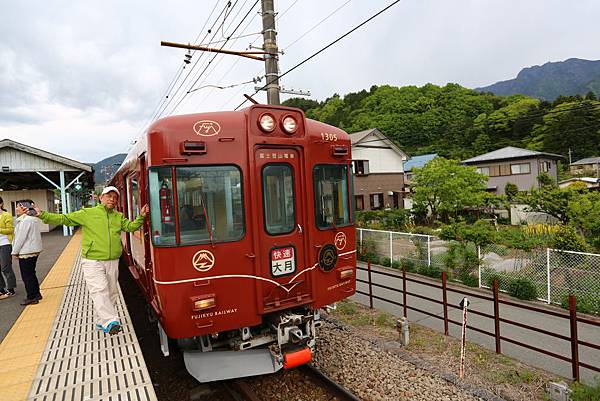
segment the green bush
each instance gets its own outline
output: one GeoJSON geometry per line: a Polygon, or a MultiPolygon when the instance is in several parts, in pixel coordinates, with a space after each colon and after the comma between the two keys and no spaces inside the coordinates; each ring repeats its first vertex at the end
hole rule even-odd
{"type": "Polygon", "coordinates": [[[380,259],[380,263],[382,266],[391,267],[391,259],[387,257],[384,257],[380,259]]]}
{"type": "Polygon", "coordinates": [[[478,287],[479,285],[479,281],[478,276],[476,276],[465,271],[461,271],[458,278],[464,284],[470,287],[478,287]]]}
{"type": "Polygon", "coordinates": [[[578,234],[574,228],[570,226],[566,226],[562,225],[564,226],[559,226],[559,228],[554,235],[551,243],[551,247],[557,249],[571,251],[576,251],[585,252],[589,249],[585,240],[582,236],[578,234]]]}
{"type": "Polygon", "coordinates": [[[579,383],[575,382],[571,387],[572,391],[569,398],[573,401],[595,401],[600,400],[600,379],[597,379],[595,386],[589,386],[579,383]]]}
{"type": "Polygon", "coordinates": [[[427,276],[434,278],[439,279],[442,277],[442,273],[444,270],[437,266],[433,265],[430,265],[424,264],[418,268],[418,273],[427,276]]]}
{"type": "Polygon", "coordinates": [[[402,258],[400,262],[400,264],[401,268],[407,272],[416,272],[417,270],[415,263],[412,259],[406,258],[402,258]]]}
{"type": "Polygon", "coordinates": [[[508,290],[507,285],[507,281],[508,281],[506,276],[500,273],[494,272],[489,272],[486,276],[485,280],[485,284],[492,289],[493,287],[493,282],[495,279],[498,283],[498,286],[499,290],[503,290],[506,291],[508,290]]]}
{"type": "Polygon", "coordinates": [[[392,265],[391,267],[395,269],[400,269],[401,265],[401,262],[398,260],[394,260],[393,262],[392,260],[392,265]]]}
{"type": "Polygon", "coordinates": [[[359,250],[357,257],[359,261],[360,260],[366,262],[371,261],[374,263],[378,263],[378,258],[376,250],[376,244],[374,240],[370,239],[364,239],[361,246],[357,249],[359,250]]]}
{"type": "MultiPolygon", "coordinates": [[[[576,294],[576,311],[581,313],[596,314],[600,315],[600,294],[576,294]]],[[[561,298],[561,304],[564,309],[569,309],[568,295],[563,295],[561,298]]]]}
{"type": "Polygon", "coordinates": [[[510,281],[508,287],[508,291],[510,295],[523,300],[533,300],[537,299],[537,289],[532,281],[528,279],[524,278],[515,278],[510,281]]]}

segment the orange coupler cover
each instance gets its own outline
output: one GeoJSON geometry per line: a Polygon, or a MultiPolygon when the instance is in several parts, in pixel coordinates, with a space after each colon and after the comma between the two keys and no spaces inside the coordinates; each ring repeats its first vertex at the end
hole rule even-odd
{"type": "Polygon", "coordinates": [[[312,357],[312,353],[310,348],[303,348],[301,350],[285,354],[284,355],[284,359],[283,368],[288,369],[293,368],[307,363],[311,361],[312,357]]]}

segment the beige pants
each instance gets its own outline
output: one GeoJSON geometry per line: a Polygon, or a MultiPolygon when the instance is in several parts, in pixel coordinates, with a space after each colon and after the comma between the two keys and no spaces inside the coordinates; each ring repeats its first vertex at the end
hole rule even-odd
{"type": "Polygon", "coordinates": [[[94,305],[96,323],[106,327],[110,322],[119,320],[116,308],[116,303],[118,299],[118,264],[119,260],[114,260],[100,261],[81,258],[81,265],[86,285],[94,305]]]}

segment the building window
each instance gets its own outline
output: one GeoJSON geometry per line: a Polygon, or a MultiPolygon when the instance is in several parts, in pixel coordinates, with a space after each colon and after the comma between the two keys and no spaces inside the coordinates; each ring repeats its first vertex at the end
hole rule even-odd
{"type": "Polygon", "coordinates": [[[369,173],[369,161],[367,160],[357,160],[353,161],[354,174],[357,175],[368,175],[369,173]]]}
{"type": "Polygon", "coordinates": [[[542,161],[541,163],[540,161],[540,171],[543,172],[549,172],[551,168],[551,166],[550,162],[546,161],[542,161]]]}
{"type": "Polygon", "coordinates": [[[511,175],[511,166],[507,164],[504,164],[499,166],[499,176],[506,176],[511,175]]]}
{"type": "Polygon", "coordinates": [[[490,176],[490,167],[480,167],[476,169],[477,172],[484,175],[489,176],[490,176]]]}
{"type": "Polygon", "coordinates": [[[384,204],[383,193],[376,193],[374,194],[370,194],[370,206],[371,210],[382,209],[384,204]]]}
{"type": "Polygon", "coordinates": [[[510,167],[510,171],[512,175],[525,174],[529,174],[530,172],[530,163],[521,163],[519,164],[511,164],[510,167]]]}
{"type": "Polygon", "coordinates": [[[364,195],[355,195],[355,206],[356,210],[364,210],[364,195]]]}

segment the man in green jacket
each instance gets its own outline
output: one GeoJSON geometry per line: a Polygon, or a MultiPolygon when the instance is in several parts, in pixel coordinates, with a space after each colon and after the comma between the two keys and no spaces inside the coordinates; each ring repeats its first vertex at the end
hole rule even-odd
{"type": "Polygon", "coordinates": [[[122,330],[115,304],[118,298],[118,263],[122,252],[121,231],[134,232],[142,226],[149,209],[147,204],[142,207],[139,214],[134,221],[130,221],[115,209],[120,195],[118,189],[113,186],[106,186],[100,196],[100,205],[92,208],[84,208],[68,214],[56,214],[36,209],[40,218],[44,223],[54,225],[81,226],[83,235],[82,242],[82,254],[81,265],[87,288],[92,298],[97,320],[96,327],[111,335],[116,334],[122,330]]]}

